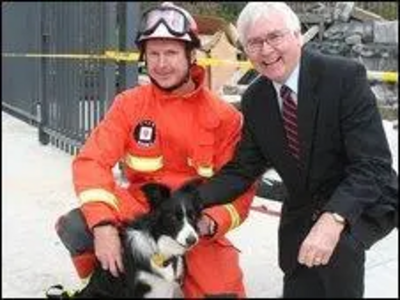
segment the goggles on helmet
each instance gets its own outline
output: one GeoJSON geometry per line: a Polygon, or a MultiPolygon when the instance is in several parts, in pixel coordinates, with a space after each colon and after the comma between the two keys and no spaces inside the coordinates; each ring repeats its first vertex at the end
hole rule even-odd
{"type": "Polygon", "coordinates": [[[173,36],[180,37],[191,32],[189,21],[183,12],[173,7],[160,7],[151,9],[144,13],[141,23],[139,26],[139,36],[146,36],[152,34],[162,23],[167,29],[173,36]]]}

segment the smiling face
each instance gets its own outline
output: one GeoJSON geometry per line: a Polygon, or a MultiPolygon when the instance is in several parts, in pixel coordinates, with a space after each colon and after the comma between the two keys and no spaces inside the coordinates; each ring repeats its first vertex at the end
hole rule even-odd
{"type": "Polygon", "coordinates": [[[271,11],[267,18],[261,17],[248,27],[246,34],[245,50],[248,57],[258,72],[271,80],[281,83],[285,82],[300,60],[302,43],[302,37],[300,32],[295,32],[289,29],[285,21],[285,17],[282,12],[276,11],[271,11]],[[252,47],[255,43],[256,47],[252,47]]]}
{"type": "Polygon", "coordinates": [[[149,75],[161,88],[169,89],[183,82],[188,75],[190,65],[185,48],[185,43],[179,40],[167,39],[151,39],[147,41],[146,40],[145,53],[146,62],[149,75]]]}

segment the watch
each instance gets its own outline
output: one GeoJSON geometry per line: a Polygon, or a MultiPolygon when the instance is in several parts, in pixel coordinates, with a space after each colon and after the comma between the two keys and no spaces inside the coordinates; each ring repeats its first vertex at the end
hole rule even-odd
{"type": "Polygon", "coordinates": [[[346,222],[345,218],[338,214],[339,213],[331,212],[331,214],[333,218],[335,221],[336,222],[340,224],[345,225],[346,223],[346,222]]]}

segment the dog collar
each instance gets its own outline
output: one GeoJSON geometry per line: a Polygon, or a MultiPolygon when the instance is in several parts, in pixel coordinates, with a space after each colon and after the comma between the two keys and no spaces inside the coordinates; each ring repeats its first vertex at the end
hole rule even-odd
{"type": "Polygon", "coordinates": [[[171,263],[173,262],[175,258],[173,257],[172,257],[168,259],[162,254],[160,253],[156,253],[152,255],[151,260],[153,263],[159,267],[166,267],[171,263]]]}
{"type": "Polygon", "coordinates": [[[153,263],[159,267],[163,267],[164,262],[165,260],[165,256],[159,253],[156,253],[152,255],[151,260],[153,263]]]}

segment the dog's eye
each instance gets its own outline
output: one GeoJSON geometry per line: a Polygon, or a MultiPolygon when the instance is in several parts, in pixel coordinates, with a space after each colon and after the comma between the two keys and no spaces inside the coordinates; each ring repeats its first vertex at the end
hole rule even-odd
{"type": "Polygon", "coordinates": [[[192,220],[196,220],[196,219],[200,218],[200,214],[196,211],[192,211],[190,216],[192,220]]]}
{"type": "Polygon", "coordinates": [[[167,218],[172,219],[176,218],[176,213],[171,211],[168,211],[163,214],[167,217],[167,218]]]}
{"type": "Polygon", "coordinates": [[[180,210],[179,209],[176,213],[176,217],[178,220],[182,220],[184,216],[183,212],[180,210]]]}
{"type": "Polygon", "coordinates": [[[178,221],[183,219],[184,215],[183,215],[182,211],[178,210],[174,211],[167,211],[163,214],[166,219],[173,220],[178,220],[178,221]]]}

